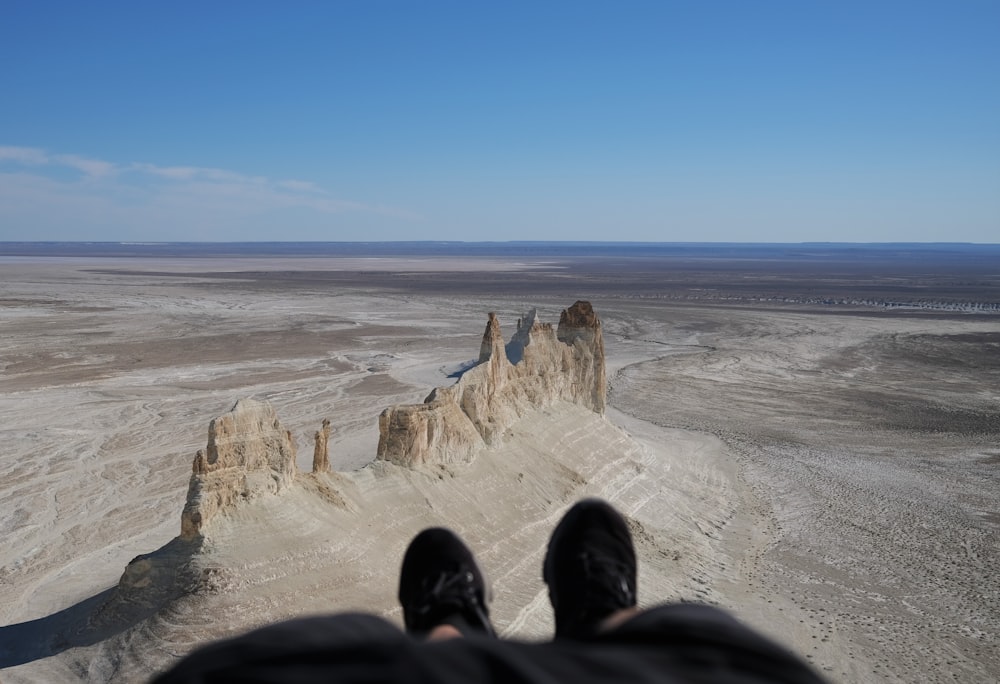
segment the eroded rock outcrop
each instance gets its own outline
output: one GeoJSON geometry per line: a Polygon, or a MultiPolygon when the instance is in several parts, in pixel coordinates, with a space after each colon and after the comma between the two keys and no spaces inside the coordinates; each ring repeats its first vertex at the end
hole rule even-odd
{"type": "Polygon", "coordinates": [[[480,350],[478,365],[463,374],[454,386],[434,389],[423,404],[395,406],[385,410],[379,417],[380,438],[377,458],[403,465],[437,462],[446,463],[469,462],[480,448],[499,442],[503,432],[526,411],[540,408],[559,400],[571,401],[603,414],[605,408],[606,386],[604,348],[600,321],[589,302],[578,301],[562,313],[557,331],[550,324],[537,322],[534,310],[518,321],[518,328],[508,344],[504,343],[497,317],[490,313],[480,350]]]}
{"type": "Polygon", "coordinates": [[[314,448],[313,465],[312,469],[314,473],[326,473],[330,471],[329,454],[329,440],[332,430],[329,419],[323,419],[321,429],[316,432],[314,436],[314,448]]]}
{"type": "Polygon", "coordinates": [[[181,539],[192,540],[201,535],[202,527],[219,511],[267,493],[278,493],[293,482],[296,472],[296,447],[291,435],[281,424],[269,403],[248,399],[240,399],[230,412],[210,421],[207,449],[198,451],[194,461],[187,499],[182,515],[181,539]]]}
{"type": "MultiPolygon", "coordinates": [[[[606,388],[604,351],[600,320],[589,303],[580,301],[562,312],[558,328],[538,321],[533,310],[518,321],[516,332],[505,345],[498,318],[490,312],[477,365],[465,372],[454,386],[434,389],[423,404],[390,407],[379,416],[380,437],[377,458],[401,464],[469,462],[481,448],[500,442],[504,431],[525,413],[560,400],[574,402],[599,413],[604,413],[606,388]]],[[[279,493],[296,481],[296,443],[267,402],[241,398],[228,413],[210,422],[207,447],[196,454],[181,523],[181,541],[195,541],[203,537],[205,525],[220,512],[262,495],[279,493]]],[[[333,430],[328,419],[314,435],[313,472],[330,474],[328,441],[333,430]]]]}

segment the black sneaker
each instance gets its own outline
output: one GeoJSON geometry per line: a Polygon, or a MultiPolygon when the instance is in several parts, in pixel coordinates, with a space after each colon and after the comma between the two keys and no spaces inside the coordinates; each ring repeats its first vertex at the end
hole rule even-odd
{"type": "Polygon", "coordinates": [[[575,504],[564,516],[552,534],[543,565],[543,578],[549,589],[549,596],[555,615],[555,638],[585,639],[596,633],[602,621],[616,611],[636,605],[637,563],[630,532],[624,519],[609,503],[596,499],[586,499],[575,504]]]}
{"type": "Polygon", "coordinates": [[[402,606],[405,626],[408,633],[423,636],[438,625],[450,624],[464,634],[475,632],[496,636],[490,621],[487,607],[488,595],[485,581],[472,553],[456,534],[445,528],[429,528],[418,534],[411,542],[404,556],[401,570],[398,597],[402,606]]]}

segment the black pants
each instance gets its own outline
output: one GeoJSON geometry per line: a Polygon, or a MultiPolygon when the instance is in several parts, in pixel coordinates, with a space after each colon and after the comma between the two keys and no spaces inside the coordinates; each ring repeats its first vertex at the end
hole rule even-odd
{"type": "Polygon", "coordinates": [[[347,682],[442,683],[521,682],[534,684],[608,682],[676,683],[685,682],[755,683],[760,682],[821,682],[821,678],[799,659],[736,621],[725,612],[706,606],[682,604],[664,606],[645,611],[611,631],[585,641],[524,642],[473,637],[434,642],[416,642],[383,619],[360,613],[298,619],[266,627],[242,636],[203,647],[154,680],[158,684],[186,682],[285,682],[292,683],[347,682]]]}

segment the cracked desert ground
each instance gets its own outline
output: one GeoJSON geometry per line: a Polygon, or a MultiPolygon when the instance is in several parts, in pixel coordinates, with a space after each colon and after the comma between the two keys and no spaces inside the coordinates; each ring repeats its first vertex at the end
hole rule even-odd
{"type": "MultiPolygon", "coordinates": [[[[1000,314],[804,302],[802,292],[863,289],[871,274],[831,279],[786,271],[771,279],[768,264],[712,265],[678,278],[671,264],[632,263],[603,269],[582,258],[280,258],[128,259],[27,257],[0,261],[0,682],[141,680],[202,641],[284,617],[350,608],[371,610],[397,621],[395,576],[407,536],[424,524],[450,523],[465,534],[494,583],[496,624],[506,636],[537,639],[552,633],[540,575],[541,556],[552,522],[579,496],[603,494],[630,515],[640,553],[640,602],[691,600],[721,605],[804,656],[833,682],[983,682],[1000,680],[1000,314]],[[529,307],[550,323],[576,299],[590,300],[602,320],[607,356],[610,406],[604,419],[562,406],[525,418],[505,443],[470,466],[373,475],[378,413],[390,404],[418,402],[477,354],[488,311],[497,312],[506,337],[529,307]],[[132,558],[165,547],[178,534],[193,455],[205,445],[207,424],[244,396],[268,400],[298,442],[298,468],[310,470],[313,434],[325,417],[332,421],[331,460],[356,502],[351,512],[325,511],[311,492],[280,496],[237,512],[220,527],[206,557],[228,584],[161,604],[151,616],[100,615],[100,607],[132,558]],[[747,279],[778,297],[748,296],[747,279]]],[[[914,271],[878,283],[884,297],[934,278],[914,271]]],[[[997,300],[995,271],[985,296],[997,300]]]]}

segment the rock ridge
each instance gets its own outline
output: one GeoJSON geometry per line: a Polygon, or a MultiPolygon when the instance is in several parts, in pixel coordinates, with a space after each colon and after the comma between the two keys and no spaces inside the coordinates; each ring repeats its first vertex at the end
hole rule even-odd
{"type": "MultiPolygon", "coordinates": [[[[376,460],[406,466],[470,462],[482,448],[500,443],[505,433],[525,414],[558,402],[572,402],[603,416],[606,398],[605,355],[600,321],[589,302],[579,301],[561,313],[558,327],[538,321],[533,309],[517,321],[517,330],[505,345],[498,317],[490,312],[476,365],[464,373],[453,386],[434,389],[422,404],[389,407],[379,417],[380,436],[376,460]]],[[[225,590],[231,581],[227,568],[197,563],[212,532],[212,522],[247,503],[300,486],[343,510],[351,509],[352,480],[330,471],[329,440],[334,428],[326,418],[314,435],[313,474],[301,479],[296,464],[296,443],[268,402],[249,398],[237,401],[230,411],[209,422],[207,446],[194,457],[185,506],[181,514],[181,534],[156,551],[136,557],[126,567],[115,589],[90,618],[93,630],[124,621],[134,624],[159,612],[172,601],[187,594],[225,590]]]]}
{"type": "MultiPolygon", "coordinates": [[[[579,404],[603,416],[606,399],[605,361],[601,322],[588,301],[578,301],[561,313],[558,327],[538,321],[535,309],[521,317],[509,342],[505,343],[497,315],[489,313],[476,365],[464,373],[453,386],[435,388],[422,404],[392,406],[380,414],[377,459],[405,466],[470,462],[481,448],[500,443],[504,432],[524,414],[562,400],[579,404]]],[[[194,458],[185,506],[182,511],[180,541],[200,543],[212,518],[260,496],[279,494],[297,481],[296,443],[268,402],[249,398],[238,400],[230,411],[210,421],[207,444],[194,458]]],[[[330,470],[328,441],[334,429],[326,418],[314,436],[313,474],[327,480],[335,475],[330,470]]]]}
{"type": "Polygon", "coordinates": [[[556,401],[570,401],[603,415],[606,404],[606,379],[604,345],[600,320],[589,302],[579,300],[561,313],[558,329],[538,321],[534,309],[523,317],[509,343],[505,345],[497,316],[490,312],[482,341],[477,365],[464,373],[453,386],[435,388],[422,404],[392,406],[379,416],[380,435],[377,458],[400,465],[412,466],[427,463],[469,463],[480,449],[499,443],[505,430],[527,411],[542,408],[556,401]]]}

